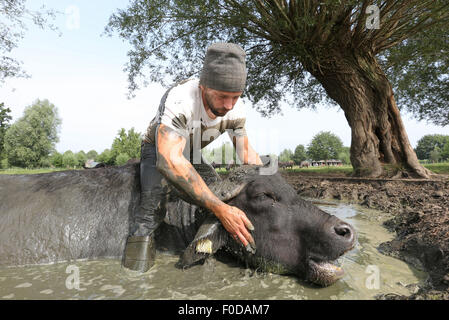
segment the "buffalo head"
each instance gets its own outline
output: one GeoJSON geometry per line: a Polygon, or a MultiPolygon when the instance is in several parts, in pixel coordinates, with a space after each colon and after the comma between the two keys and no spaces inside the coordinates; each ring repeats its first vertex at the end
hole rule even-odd
{"type": "Polygon", "coordinates": [[[184,266],[188,266],[221,248],[226,249],[257,269],[284,274],[294,274],[313,283],[324,286],[330,285],[343,276],[343,270],[332,262],[354,247],[356,239],[356,235],[352,226],[318,208],[311,203],[300,198],[294,190],[279,173],[272,175],[259,175],[260,167],[248,166],[241,166],[230,173],[226,179],[212,185],[211,189],[229,204],[237,207],[244,211],[256,229],[252,232],[257,248],[255,252],[248,251],[239,243],[232,239],[214,216],[210,215],[200,228],[194,240],[184,252],[180,262],[184,266]]]}

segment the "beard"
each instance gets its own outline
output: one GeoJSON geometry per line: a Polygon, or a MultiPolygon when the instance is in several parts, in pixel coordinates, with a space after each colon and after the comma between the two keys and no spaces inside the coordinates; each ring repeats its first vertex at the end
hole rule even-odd
{"type": "Polygon", "coordinates": [[[221,117],[227,114],[228,110],[224,109],[225,108],[220,109],[213,105],[212,100],[212,99],[206,91],[205,93],[205,99],[208,106],[210,110],[215,116],[220,117],[221,117]]]}

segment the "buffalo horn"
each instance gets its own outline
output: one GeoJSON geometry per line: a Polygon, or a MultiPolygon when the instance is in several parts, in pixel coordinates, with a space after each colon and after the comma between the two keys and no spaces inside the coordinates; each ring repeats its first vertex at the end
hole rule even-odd
{"type": "Polygon", "coordinates": [[[219,197],[221,201],[225,202],[230,200],[237,196],[244,188],[245,186],[245,184],[242,184],[238,185],[234,188],[232,190],[228,191],[222,190],[224,191],[220,192],[219,197]]]}

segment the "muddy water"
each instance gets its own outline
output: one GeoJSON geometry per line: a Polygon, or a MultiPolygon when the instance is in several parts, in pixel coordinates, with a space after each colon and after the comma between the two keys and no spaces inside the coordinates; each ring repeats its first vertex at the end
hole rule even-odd
{"type": "Polygon", "coordinates": [[[382,221],[379,212],[362,209],[356,206],[336,202],[318,205],[324,210],[352,224],[358,232],[358,243],[354,249],[338,261],[345,270],[345,276],[335,284],[326,288],[319,288],[300,281],[294,277],[260,273],[245,269],[235,263],[212,260],[201,266],[196,266],[183,271],[174,267],[179,257],[169,254],[159,253],[154,267],[148,272],[142,275],[138,275],[122,270],[119,260],[78,261],[36,266],[0,268],[0,299],[289,299],[373,299],[376,294],[385,293],[395,293],[409,295],[413,289],[413,285],[422,281],[426,278],[425,274],[414,269],[402,261],[380,254],[375,248],[382,242],[392,239],[394,235],[381,226],[382,221]]]}

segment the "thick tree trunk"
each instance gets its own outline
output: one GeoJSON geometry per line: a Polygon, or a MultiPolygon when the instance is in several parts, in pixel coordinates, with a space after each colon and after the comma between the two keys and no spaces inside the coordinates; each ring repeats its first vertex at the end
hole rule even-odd
{"type": "Polygon", "coordinates": [[[350,153],[355,175],[360,176],[375,177],[396,175],[416,177],[428,178],[432,173],[420,164],[410,143],[394,98],[391,85],[373,56],[341,56],[337,57],[335,64],[331,67],[319,70],[312,68],[311,72],[323,86],[330,97],[338,103],[344,111],[345,115],[352,130],[352,137],[350,153]]]}

